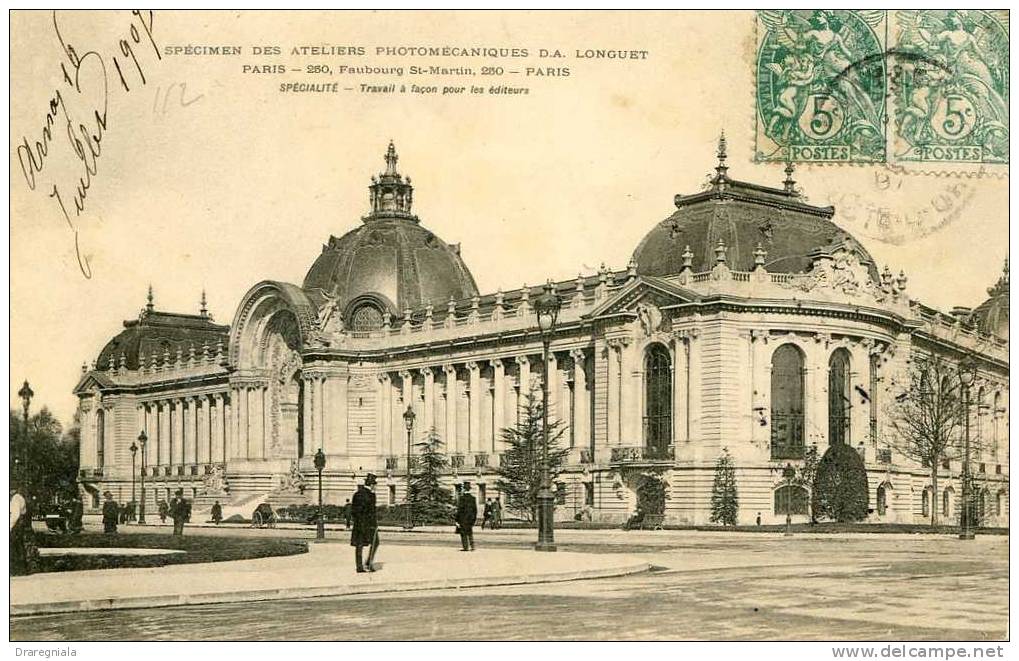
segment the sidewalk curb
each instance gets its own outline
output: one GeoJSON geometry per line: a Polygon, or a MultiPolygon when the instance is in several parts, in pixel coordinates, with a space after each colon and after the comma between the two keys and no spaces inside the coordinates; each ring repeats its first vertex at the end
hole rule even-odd
{"type": "Polygon", "coordinates": [[[15,604],[10,605],[10,617],[50,614],[190,605],[231,603],[388,593],[445,589],[453,589],[546,583],[622,576],[650,571],[652,563],[640,561],[614,567],[565,571],[534,575],[514,575],[472,578],[408,581],[394,583],[345,585],[214,592],[209,593],[126,597],[15,604]]]}

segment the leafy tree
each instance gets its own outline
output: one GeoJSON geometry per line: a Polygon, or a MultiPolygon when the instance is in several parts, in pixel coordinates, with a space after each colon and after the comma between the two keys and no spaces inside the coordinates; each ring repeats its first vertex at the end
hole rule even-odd
{"type": "Polygon", "coordinates": [[[77,493],[77,476],[79,461],[80,432],[76,416],[75,421],[66,434],[62,433],[61,425],[47,408],[43,407],[39,412],[29,417],[26,435],[23,416],[20,411],[10,410],[9,423],[10,434],[9,445],[10,452],[9,473],[12,484],[23,483],[27,491],[29,503],[38,505],[52,502],[57,498],[67,499],[77,493]]]}
{"type": "MultiPolygon", "coordinates": [[[[497,486],[506,499],[506,507],[532,522],[537,519],[537,498],[541,483],[543,438],[542,399],[540,391],[532,387],[520,409],[520,420],[515,426],[502,429],[502,439],[506,448],[499,466],[496,471],[498,475],[497,486]]],[[[550,482],[554,483],[561,470],[569,449],[560,449],[559,444],[564,430],[560,421],[551,418],[548,428],[549,436],[548,458],[550,482]]]]}
{"type": "MultiPolygon", "coordinates": [[[[895,395],[890,405],[889,416],[893,432],[887,440],[898,453],[928,468],[933,492],[938,495],[938,472],[943,460],[962,459],[963,449],[962,429],[966,418],[963,390],[957,367],[938,355],[917,357],[911,362],[908,383],[902,391],[895,395]]],[[[937,525],[939,508],[931,506],[931,526],[937,525]]],[[[975,452],[980,444],[980,439],[971,434],[971,452],[975,452]]]]}
{"type": "Polygon", "coordinates": [[[851,522],[865,519],[868,513],[869,495],[867,475],[862,458],[856,450],[844,443],[833,443],[826,451],[818,464],[816,477],[814,481],[812,495],[812,511],[815,516],[823,517],[840,522],[851,522]]]}
{"type": "Polygon", "coordinates": [[[722,452],[715,464],[715,472],[711,500],[711,511],[710,522],[736,526],[738,518],[738,495],[734,462],[726,447],[722,452]]]}
{"type": "Polygon", "coordinates": [[[426,522],[448,522],[451,516],[453,504],[453,498],[449,489],[442,486],[441,475],[450,462],[442,450],[444,444],[433,427],[424,440],[416,444],[419,451],[417,469],[412,475],[410,490],[410,500],[415,520],[426,522]]]}

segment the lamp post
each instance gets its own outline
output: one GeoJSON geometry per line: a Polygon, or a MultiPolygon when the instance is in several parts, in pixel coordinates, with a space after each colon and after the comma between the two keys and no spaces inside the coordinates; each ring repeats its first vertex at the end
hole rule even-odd
{"type": "Polygon", "coordinates": [[[973,540],[975,536],[972,519],[970,456],[970,403],[969,396],[970,388],[975,378],[974,367],[968,360],[959,365],[959,376],[963,392],[964,424],[964,451],[962,497],[962,507],[959,539],[964,540],[973,540]]]}
{"type": "Polygon", "coordinates": [[[314,465],[318,474],[318,503],[317,522],[316,541],[321,541],[325,539],[325,532],[323,511],[322,476],[323,469],[326,465],[326,458],[322,448],[318,448],[314,456],[314,465]]]}
{"type": "Polygon", "coordinates": [[[141,451],[140,493],[141,498],[138,509],[138,524],[143,525],[146,523],[145,518],[146,493],[145,486],[146,456],[147,435],[143,429],[138,436],[138,441],[141,451]]]}
{"type": "Polygon", "coordinates": [[[133,514],[133,510],[136,506],[135,495],[136,497],[135,486],[136,464],[136,454],[138,450],[138,446],[133,442],[129,448],[132,458],[132,465],[131,484],[132,488],[131,495],[131,509],[129,509],[129,513],[133,514]]]}
{"type": "Polygon", "coordinates": [[[796,473],[790,462],[787,465],[783,470],[782,474],[786,484],[786,491],[787,495],[786,502],[786,525],[785,536],[792,536],[793,534],[791,530],[791,507],[792,481],[796,473]]]}
{"type": "Polygon", "coordinates": [[[403,528],[406,532],[414,528],[412,509],[410,500],[411,486],[411,463],[412,441],[412,433],[416,416],[411,405],[409,403],[407,408],[403,415],[407,433],[406,478],[406,521],[403,528]]]}
{"type": "Polygon", "coordinates": [[[35,395],[26,379],[18,393],[22,401],[23,409],[23,443],[20,454],[20,477],[21,485],[26,502],[30,501],[27,492],[28,487],[29,451],[29,445],[30,441],[29,432],[29,410],[31,399],[35,395]]]}
{"type": "Polygon", "coordinates": [[[551,490],[551,481],[548,455],[549,449],[548,407],[549,393],[548,389],[550,342],[561,306],[561,300],[557,294],[553,283],[550,279],[546,284],[544,293],[535,301],[535,310],[543,343],[542,416],[543,442],[542,451],[541,482],[537,497],[538,503],[538,540],[535,546],[535,551],[552,552],[556,551],[553,526],[554,504],[554,496],[551,490]]]}

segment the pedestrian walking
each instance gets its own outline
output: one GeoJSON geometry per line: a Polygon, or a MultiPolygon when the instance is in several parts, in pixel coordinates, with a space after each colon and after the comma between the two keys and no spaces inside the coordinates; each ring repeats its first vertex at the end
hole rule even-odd
{"type": "Polygon", "coordinates": [[[216,500],[213,505],[211,509],[211,518],[215,525],[219,525],[222,520],[222,507],[218,500],[216,500]]]}
{"type": "Polygon", "coordinates": [[[105,500],[102,507],[102,518],[105,534],[115,534],[117,531],[120,509],[118,504],[114,501],[110,490],[103,493],[105,500]]]}
{"type": "Polygon", "coordinates": [[[360,573],[376,571],[373,565],[374,558],[379,544],[376,511],[376,496],[373,492],[377,479],[373,473],[368,473],[354,495],[350,508],[350,515],[353,521],[353,526],[350,544],[355,547],[355,557],[356,571],[360,573]],[[370,548],[367,564],[363,562],[363,549],[366,545],[370,548]]]}
{"type": "Polygon", "coordinates": [[[182,536],[185,522],[189,520],[190,516],[190,503],[184,498],[182,489],[177,489],[168,506],[169,514],[173,521],[173,536],[182,536]]]}
{"type": "Polygon", "coordinates": [[[493,517],[492,520],[492,529],[496,529],[501,528],[502,522],[502,508],[500,500],[498,498],[493,501],[492,510],[493,517]]]}
{"type": "Polygon", "coordinates": [[[158,503],[158,512],[161,523],[165,523],[168,515],[169,515],[169,506],[165,500],[160,499],[158,503]]]}
{"type": "Polygon", "coordinates": [[[76,495],[71,502],[69,507],[68,524],[70,534],[77,534],[81,532],[83,528],[83,515],[84,511],[83,502],[80,497],[76,495]]]}
{"type": "Polygon", "coordinates": [[[493,502],[491,498],[487,498],[483,510],[483,518],[481,528],[484,531],[486,524],[491,528],[494,528],[493,519],[493,502]]]}
{"type": "Polygon", "coordinates": [[[33,574],[37,569],[38,551],[35,545],[33,532],[31,526],[31,518],[27,502],[20,488],[10,488],[10,525],[9,529],[10,539],[9,560],[10,576],[33,574]]]}
{"type": "Polygon", "coordinates": [[[351,526],[351,502],[348,497],[342,509],[345,523],[345,529],[349,530],[351,526]]]}
{"type": "Polygon", "coordinates": [[[462,551],[474,551],[473,527],[476,521],[477,515],[477,504],[475,498],[470,492],[471,486],[470,482],[464,481],[460,496],[457,502],[456,516],[457,530],[460,534],[462,546],[462,551]]]}
{"type": "Polygon", "coordinates": [[[757,526],[761,526],[762,521],[760,512],[758,512],[756,516],[756,524],[757,526]]]}

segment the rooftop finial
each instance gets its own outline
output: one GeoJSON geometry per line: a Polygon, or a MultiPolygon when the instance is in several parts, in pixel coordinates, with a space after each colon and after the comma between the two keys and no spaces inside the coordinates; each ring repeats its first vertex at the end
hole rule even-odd
{"type": "Polygon", "coordinates": [[[146,310],[150,312],[154,310],[154,299],[153,288],[151,282],[148,287],[147,299],[146,310]]]}
{"type": "Polygon", "coordinates": [[[783,183],[784,185],[784,189],[787,193],[794,194],[796,193],[795,185],[796,181],[792,178],[795,171],[795,168],[792,161],[787,161],[786,166],[784,170],[786,177],[783,183]]]}
{"type": "Polygon", "coordinates": [[[391,139],[385,157],[387,166],[385,174],[388,175],[397,175],[396,165],[398,160],[398,156],[396,152],[394,143],[391,139]]]}
{"type": "Polygon", "coordinates": [[[1008,295],[1010,283],[1009,268],[1009,260],[1007,256],[1004,261],[1003,271],[995,285],[987,290],[990,296],[995,296],[1001,294],[1008,295]]]}
{"type": "Polygon", "coordinates": [[[720,177],[725,177],[728,169],[726,164],[727,154],[727,144],[724,132],[724,130],[722,130],[719,137],[717,153],[718,163],[716,167],[716,171],[720,177]]]}
{"type": "Polygon", "coordinates": [[[203,318],[208,316],[207,304],[206,293],[204,287],[201,294],[201,303],[200,314],[203,318]]]}

